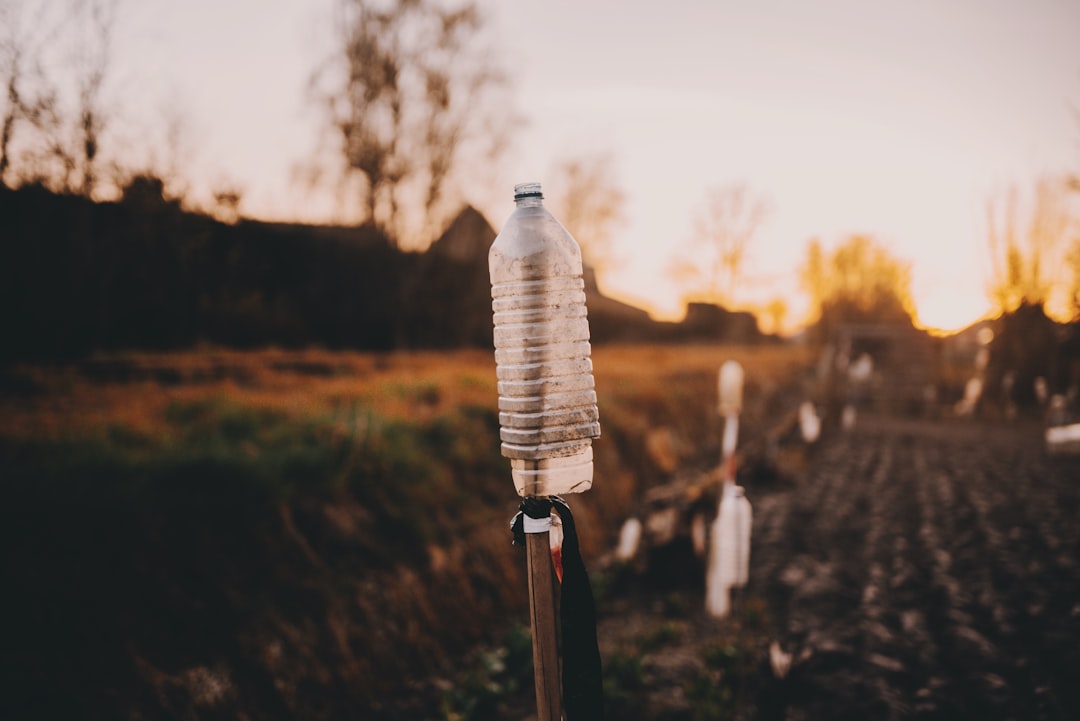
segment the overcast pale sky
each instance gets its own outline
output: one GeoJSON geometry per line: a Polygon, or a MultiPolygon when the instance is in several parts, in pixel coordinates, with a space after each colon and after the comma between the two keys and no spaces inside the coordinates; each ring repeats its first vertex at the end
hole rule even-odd
{"type": "MultiPolygon", "coordinates": [[[[1075,0],[764,1],[760,2],[565,0],[486,2],[491,36],[514,83],[517,109],[528,120],[498,173],[485,173],[467,193],[497,229],[512,210],[512,183],[552,178],[553,165],[564,158],[610,153],[627,200],[626,219],[614,248],[621,262],[603,278],[605,290],[670,317],[680,316],[682,291],[665,274],[671,252],[691,237],[694,216],[709,188],[741,180],[769,198],[772,212],[755,241],[739,296],[749,302],[786,294],[798,309],[796,273],[808,239],[818,237],[829,247],[853,232],[872,234],[914,265],[914,289],[924,323],[957,328],[986,312],[985,203],[1012,183],[1026,192],[1040,175],[1080,170],[1080,125],[1070,107],[1080,107],[1080,3],[1075,0]]],[[[333,203],[302,191],[291,170],[317,148],[319,119],[304,97],[307,77],[331,44],[331,0],[145,0],[123,4],[116,45],[116,81],[133,137],[159,121],[165,108],[180,108],[189,124],[187,162],[205,182],[234,181],[246,190],[243,211],[253,217],[327,219],[333,203]]]]}

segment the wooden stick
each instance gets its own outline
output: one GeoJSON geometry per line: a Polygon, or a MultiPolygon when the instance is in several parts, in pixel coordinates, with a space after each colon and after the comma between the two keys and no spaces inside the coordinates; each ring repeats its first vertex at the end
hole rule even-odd
{"type": "Polygon", "coordinates": [[[530,614],[533,642],[534,674],[538,721],[562,721],[562,698],[560,664],[557,629],[556,594],[556,581],[552,566],[548,532],[526,534],[527,566],[529,582],[530,614]]]}

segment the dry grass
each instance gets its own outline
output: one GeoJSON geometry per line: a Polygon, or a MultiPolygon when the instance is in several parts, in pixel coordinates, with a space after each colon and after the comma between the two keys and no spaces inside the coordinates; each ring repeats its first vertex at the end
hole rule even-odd
{"type": "MultiPolygon", "coordinates": [[[[35,591],[26,608],[50,602],[70,621],[70,628],[27,627],[23,652],[44,674],[27,680],[27,688],[62,686],[54,660],[85,649],[71,644],[90,627],[102,630],[93,657],[108,649],[113,660],[101,669],[128,697],[162,698],[154,683],[185,687],[189,675],[165,673],[182,661],[198,669],[257,667],[277,684],[261,701],[284,704],[295,718],[320,705],[363,706],[414,674],[446,673],[460,665],[456,655],[480,640],[492,641],[509,618],[524,618],[526,588],[522,558],[510,545],[506,523],[516,504],[506,462],[499,454],[494,354],[481,351],[385,354],[270,350],[255,352],[202,350],[185,353],[116,355],[64,366],[22,366],[6,371],[0,403],[0,447],[8,501],[20,511],[19,526],[8,529],[23,550],[11,585],[35,591]],[[239,660],[222,661],[223,639],[237,639],[239,660]],[[93,607],[93,622],[83,627],[77,610],[93,607]],[[206,628],[205,637],[190,641],[191,628],[206,628]],[[151,658],[161,673],[145,675],[151,658]]],[[[744,363],[749,388],[780,387],[808,358],[797,348],[597,347],[594,360],[602,426],[593,491],[572,499],[586,557],[610,549],[620,524],[648,488],[666,475],[646,450],[649,433],[658,427],[677,440],[682,458],[713,454],[717,368],[730,357],[744,363]]],[[[77,677],[101,664],[71,665],[77,677]]],[[[83,703],[108,708],[111,702],[88,696],[83,703]]],[[[168,715],[150,699],[147,715],[168,715]]]]}
{"type": "MultiPolygon", "coordinates": [[[[356,406],[369,408],[384,418],[423,422],[461,406],[496,407],[494,355],[483,351],[374,353],[266,350],[255,352],[204,350],[192,352],[111,356],[69,366],[18,366],[9,375],[24,392],[0,395],[0,437],[15,440],[56,440],[95,436],[107,426],[123,426],[151,437],[169,433],[168,408],[212,398],[241,406],[273,411],[295,419],[327,417],[356,406]]],[[[713,378],[723,361],[734,358],[746,367],[748,383],[769,384],[788,376],[808,359],[808,352],[787,347],[653,346],[608,346],[594,349],[594,372],[600,397],[619,398],[630,397],[658,402],[680,394],[680,384],[690,377],[713,378]]]]}
{"type": "Polygon", "coordinates": [[[94,436],[103,427],[121,425],[151,436],[169,432],[168,407],[212,399],[247,407],[273,411],[295,419],[327,416],[354,405],[370,407],[386,418],[422,421],[462,405],[490,405],[494,397],[494,360],[481,352],[376,354],[343,352],[266,350],[257,352],[211,351],[113,356],[68,366],[18,366],[9,375],[24,392],[0,396],[0,437],[16,440],[55,440],[94,436]]]}
{"type": "MultiPolygon", "coordinates": [[[[204,349],[185,353],[141,353],[105,356],[70,365],[17,367],[8,371],[6,386],[17,391],[0,395],[0,441],[7,449],[92,443],[96,454],[122,464],[131,460],[176,466],[193,458],[232,459],[274,482],[281,482],[282,465],[302,455],[302,467],[318,466],[320,478],[308,479],[311,486],[333,486],[375,463],[419,464],[439,484],[454,456],[467,455],[473,464],[486,455],[498,457],[498,440],[478,437],[476,422],[498,423],[494,354],[483,351],[377,353],[267,350],[248,352],[204,349]],[[428,457],[438,451],[449,457],[428,457]]],[[[669,469],[658,468],[648,448],[657,430],[673,440],[680,463],[714,457],[720,431],[715,407],[717,370],[726,359],[738,359],[746,370],[747,398],[769,398],[809,363],[809,351],[779,346],[731,347],[701,346],[602,346],[593,355],[603,435],[597,443],[597,479],[593,492],[580,497],[581,512],[586,518],[583,548],[599,549],[648,487],[664,481],[669,469]]],[[[744,423],[752,424],[767,412],[759,405],[744,412],[744,423]]]]}

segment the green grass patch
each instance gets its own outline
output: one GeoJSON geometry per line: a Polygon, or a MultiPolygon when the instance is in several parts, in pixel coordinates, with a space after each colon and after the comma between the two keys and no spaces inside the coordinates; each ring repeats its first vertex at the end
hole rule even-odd
{"type": "Polygon", "coordinates": [[[498,712],[501,705],[533,685],[533,663],[531,634],[529,628],[515,623],[510,628],[502,645],[495,648],[481,650],[468,669],[456,680],[447,684],[444,690],[440,708],[443,721],[473,721],[502,717],[498,712]]]}
{"type": "Polygon", "coordinates": [[[632,651],[619,650],[608,654],[603,660],[603,684],[606,707],[610,718],[631,720],[642,718],[646,685],[646,665],[644,656],[636,650],[632,651]]]}
{"type": "Polygon", "coordinates": [[[329,498],[345,492],[366,507],[381,525],[382,532],[415,548],[453,531],[438,524],[453,524],[458,515],[445,509],[475,507],[477,496],[487,501],[506,494],[508,483],[499,450],[497,414],[489,408],[460,407],[420,423],[385,419],[367,408],[353,406],[303,418],[215,396],[167,404],[153,431],[117,422],[82,437],[16,443],[0,440],[7,468],[5,485],[21,496],[56,502],[79,497],[98,506],[166,507],[170,504],[259,507],[306,498],[329,498]]]}
{"type": "Polygon", "coordinates": [[[644,653],[653,652],[661,648],[675,644],[684,636],[684,629],[681,624],[671,621],[665,621],[650,628],[637,639],[637,646],[644,653]]]}

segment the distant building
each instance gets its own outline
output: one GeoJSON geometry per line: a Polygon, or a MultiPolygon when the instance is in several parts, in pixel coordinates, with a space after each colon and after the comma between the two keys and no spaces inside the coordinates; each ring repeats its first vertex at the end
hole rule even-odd
{"type": "MultiPolygon", "coordinates": [[[[467,206],[427,251],[416,258],[415,272],[402,281],[402,320],[399,332],[399,345],[407,347],[429,347],[492,346],[492,324],[490,286],[487,263],[488,252],[496,236],[495,231],[479,211],[467,206]]],[[[594,343],[702,342],[753,343],[762,339],[755,317],[751,313],[730,311],[718,306],[701,303],[689,303],[686,317],[680,324],[654,321],[647,311],[604,295],[598,285],[595,270],[586,264],[583,275],[591,337],[594,343]]]]}

